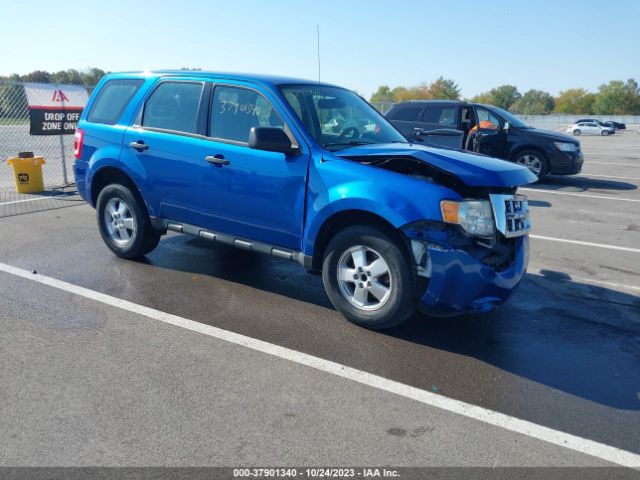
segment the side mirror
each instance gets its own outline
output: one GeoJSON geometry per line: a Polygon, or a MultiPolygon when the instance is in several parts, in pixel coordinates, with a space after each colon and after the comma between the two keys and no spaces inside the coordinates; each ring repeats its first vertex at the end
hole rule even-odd
{"type": "Polygon", "coordinates": [[[503,127],[503,131],[508,132],[508,129],[509,131],[510,126],[509,122],[505,122],[503,127]]]}
{"type": "Polygon", "coordinates": [[[293,147],[290,139],[285,132],[281,128],[273,127],[251,127],[249,134],[248,146],[253,149],[277,152],[288,154],[297,153],[298,149],[293,147]]]}

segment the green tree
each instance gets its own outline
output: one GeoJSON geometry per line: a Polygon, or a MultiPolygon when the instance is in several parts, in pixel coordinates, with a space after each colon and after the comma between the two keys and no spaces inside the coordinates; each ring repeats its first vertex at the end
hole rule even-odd
{"type": "Polygon", "coordinates": [[[22,80],[27,82],[40,83],[51,83],[51,76],[50,72],[37,70],[32,72],[31,72],[23,77],[22,80]]]}
{"type": "Polygon", "coordinates": [[[593,105],[593,109],[594,113],[599,115],[614,114],[636,114],[640,113],[640,93],[637,82],[630,78],[626,83],[620,80],[614,80],[600,86],[593,105]]]}
{"type": "Polygon", "coordinates": [[[375,102],[390,102],[395,101],[390,87],[386,85],[382,85],[374,92],[370,98],[370,102],[374,103],[375,102]]]}
{"type": "Polygon", "coordinates": [[[106,73],[106,72],[98,68],[94,67],[80,74],[82,79],[82,83],[86,86],[95,86],[106,73]]]}
{"type": "Polygon", "coordinates": [[[521,97],[521,95],[517,89],[517,87],[512,85],[503,85],[492,89],[488,92],[482,93],[473,97],[472,102],[491,104],[506,110],[510,109],[521,97]]]}
{"type": "Polygon", "coordinates": [[[595,95],[581,88],[562,90],[559,95],[555,100],[555,105],[554,112],[558,113],[577,114],[593,114],[593,104],[595,100],[595,95]]]}
{"type": "Polygon", "coordinates": [[[471,101],[475,103],[488,104],[492,104],[493,102],[493,97],[489,92],[486,92],[479,94],[471,98],[471,101]]]}
{"type": "Polygon", "coordinates": [[[420,85],[421,86],[408,87],[400,86],[393,89],[392,92],[393,100],[397,102],[405,101],[409,100],[426,99],[430,99],[431,97],[427,87],[420,85]]]}
{"type": "Polygon", "coordinates": [[[628,110],[630,114],[636,115],[640,114],[640,87],[637,82],[633,79],[628,79],[625,86],[627,91],[627,98],[628,110]]]}
{"type": "Polygon", "coordinates": [[[69,69],[66,71],[69,81],[70,84],[81,85],[83,84],[83,80],[81,75],[79,71],[75,69],[69,69]]]}
{"type": "Polygon", "coordinates": [[[59,84],[69,84],[70,82],[68,73],[64,70],[62,70],[52,74],[51,78],[52,82],[59,84]]]}
{"type": "Polygon", "coordinates": [[[498,87],[491,90],[490,92],[494,100],[493,105],[497,106],[506,110],[510,109],[521,97],[521,95],[518,90],[516,86],[510,85],[503,85],[498,87]]]}
{"type": "Polygon", "coordinates": [[[549,114],[554,108],[554,99],[548,92],[532,89],[523,94],[522,97],[515,105],[517,109],[517,113],[527,115],[538,115],[549,114]]]}
{"type": "Polygon", "coordinates": [[[460,100],[460,89],[457,83],[450,79],[446,79],[442,76],[441,76],[430,85],[428,90],[430,94],[432,99],[441,99],[460,100]]]}

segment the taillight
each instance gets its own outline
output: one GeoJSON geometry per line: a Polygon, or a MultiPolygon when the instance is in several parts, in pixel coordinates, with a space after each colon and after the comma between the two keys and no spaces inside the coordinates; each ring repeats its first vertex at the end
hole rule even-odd
{"type": "Polygon", "coordinates": [[[73,142],[74,155],[76,159],[80,159],[82,154],[82,150],[84,138],[84,131],[80,129],[76,129],[73,142]]]}

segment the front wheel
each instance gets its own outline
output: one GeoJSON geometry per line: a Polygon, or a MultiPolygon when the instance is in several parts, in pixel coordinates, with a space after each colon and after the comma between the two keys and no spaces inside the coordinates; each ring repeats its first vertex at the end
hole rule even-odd
{"type": "Polygon", "coordinates": [[[601,132],[601,136],[606,136],[610,135],[610,132],[607,130],[602,130],[601,132]]]}
{"type": "Polygon", "coordinates": [[[119,257],[128,259],[139,258],[152,251],[158,244],[161,234],[152,227],[145,205],[128,187],[120,184],[110,184],[101,190],[96,203],[97,221],[100,233],[106,245],[119,257]]]}
{"type": "Polygon", "coordinates": [[[387,329],[402,323],[416,311],[416,304],[414,267],[401,247],[384,233],[376,228],[363,225],[349,227],[341,231],[332,238],[327,247],[323,263],[322,275],[325,289],[334,307],[350,321],[364,327],[374,329],[387,329]]]}
{"type": "Polygon", "coordinates": [[[573,133],[575,136],[579,136],[581,133],[580,129],[575,129],[574,131],[573,129],[573,133]]]}
{"type": "Polygon", "coordinates": [[[549,170],[547,161],[544,155],[536,150],[525,150],[517,154],[515,158],[515,162],[526,167],[539,178],[541,178],[547,175],[549,170]]]}

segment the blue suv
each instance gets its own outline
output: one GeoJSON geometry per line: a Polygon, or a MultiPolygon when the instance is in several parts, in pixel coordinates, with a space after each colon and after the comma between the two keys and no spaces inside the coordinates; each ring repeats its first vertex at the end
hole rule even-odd
{"type": "Polygon", "coordinates": [[[354,92],[328,84],[268,76],[179,71],[108,74],[96,87],[81,117],[75,137],[75,173],[79,194],[96,209],[98,226],[105,243],[120,258],[136,258],[151,252],[168,230],[296,261],[313,272],[320,272],[330,301],[349,321],[378,330],[394,326],[411,316],[418,308],[434,316],[491,311],[510,296],[522,280],[528,261],[529,210],[526,198],[516,193],[517,187],[537,180],[527,168],[504,161],[461,151],[438,149],[408,142],[382,115],[354,92]]]}

